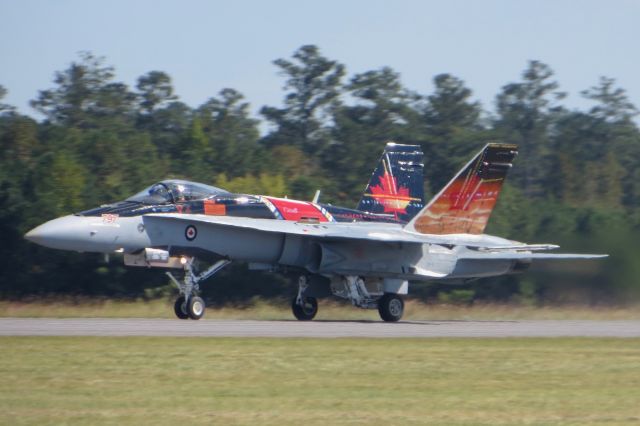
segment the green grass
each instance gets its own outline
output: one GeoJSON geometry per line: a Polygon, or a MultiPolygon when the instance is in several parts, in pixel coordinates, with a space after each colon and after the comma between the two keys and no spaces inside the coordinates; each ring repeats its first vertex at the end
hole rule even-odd
{"type": "MultiPolygon", "coordinates": [[[[576,305],[537,307],[508,304],[477,304],[471,305],[427,304],[414,300],[407,300],[404,320],[501,320],[540,319],[640,319],[640,306],[618,307],[595,307],[576,305]]],[[[82,317],[103,317],[174,318],[173,309],[173,300],[159,299],[147,301],[141,300],[117,300],[85,297],[73,299],[69,298],[49,298],[26,301],[0,301],[0,317],[55,317],[59,318],[82,317]]],[[[208,307],[205,317],[211,319],[263,319],[275,320],[292,318],[289,301],[268,301],[256,299],[245,306],[208,307]]],[[[377,311],[356,309],[347,302],[339,302],[332,299],[321,299],[317,319],[380,320],[377,311]]]]}
{"type": "Polygon", "coordinates": [[[124,338],[0,337],[0,424],[230,424],[281,424],[330,425],[345,424],[400,425],[423,424],[576,424],[638,424],[640,420],[640,339],[321,339],[124,338]]]}

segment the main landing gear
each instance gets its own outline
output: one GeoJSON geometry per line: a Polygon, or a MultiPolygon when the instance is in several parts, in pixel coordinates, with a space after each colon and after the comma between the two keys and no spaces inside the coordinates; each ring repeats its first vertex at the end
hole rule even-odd
{"type": "Polygon", "coordinates": [[[189,319],[198,320],[204,316],[206,306],[204,300],[196,295],[199,291],[199,283],[217,273],[231,262],[225,259],[219,260],[203,272],[197,275],[193,266],[194,258],[183,258],[184,278],[181,283],[169,272],[166,273],[172,281],[179,289],[180,295],[176,300],[174,306],[175,315],[180,319],[189,319]]]}
{"type": "Polygon", "coordinates": [[[292,311],[297,320],[306,321],[312,320],[316,316],[318,309],[317,299],[314,297],[304,295],[308,287],[308,280],[304,275],[299,277],[298,284],[298,293],[292,302],[292,311]]]}
{"type": "Polygon", "coordinates": [[[402,318],[404,310],[404,303],[402,298],[398,294],[385,293],[378,301],[378,311],[381,318],[386,322],[397,322],[402,318]]]}
{"type": "MultiPolygon", "coordinates": [[[[331,281],[331,293],[335,296],[350,300],[354,306],[364,309],[377,309],[382,320],[386,322],[397,322],[402,318],[404,311],[404,302],[401,296],[395,293],[384,292],[384,284],[379,280],[371,279],[365,284],[364,277],[354,276],[344,276],[331,281]]],[[[297,319],[303,321],[310,321],[316,316],[318,309],[318,300],[307,293],[315,293],[309,290],[308,276],[301,275],[298,281],[298,293],[292,301],[292,312],[297,319]]]]}

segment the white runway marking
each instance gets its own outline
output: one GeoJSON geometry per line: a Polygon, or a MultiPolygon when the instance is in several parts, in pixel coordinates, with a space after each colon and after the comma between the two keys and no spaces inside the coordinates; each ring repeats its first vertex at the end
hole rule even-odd
{"type": "Polygon", "coordinates": [[[483,338],[528,337],[640,337],[640,320],[621,320],[603,321],[581,320],[477,321],[409,321],[397,323],[389,323],[369,321],[316,321],[306,322],[292,321],[209,320],[133,319],[80,318],[66,319],[41,318],[0,318],[0,336],[175,336],[228,337],[295,337],[328,338],[355,337],[388,338],[478,337],[483,338]]]}

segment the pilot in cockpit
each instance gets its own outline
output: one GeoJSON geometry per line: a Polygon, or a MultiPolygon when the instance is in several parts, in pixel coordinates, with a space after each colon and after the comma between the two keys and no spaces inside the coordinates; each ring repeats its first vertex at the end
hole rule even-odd
{"type": "Polygon", "coordinates": [[[155,184],[135,195],[127,199],[127,201],[149,204],[164,204],[181,203],[194,200],[198,200],[228,192],[219,188],[198,183],[178,180],[166,180],[155,184]]]}

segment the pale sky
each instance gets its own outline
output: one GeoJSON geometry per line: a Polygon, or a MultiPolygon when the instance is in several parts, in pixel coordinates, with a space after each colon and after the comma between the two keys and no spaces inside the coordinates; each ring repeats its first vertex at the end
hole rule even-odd
{"type": "Polygon", "coordinates": [[[640,0],[483,0],[438,0],[326,0],[320,1],[286,0],[181,0],[100,1],[78,0],[0,0],[0,83],[10,92],[3,102],[17,106],[21,112],[36,115],[27,103],[41,90],[51,88],[54,72],[66,69],[80,51],[91,51],[116,68],[116,80],[134,86],[138,77],[152,70],[166,71],[172,78],[179,99],[194,108],[227,86],[243,93],[256,112],[262,105],[281,105],[283,81],[272,61],[278,58],[289,58],[296,49],[305,44],[317,44],[325,56],[345,64],[349,75],[388,66],[399,72],[406,87],[424,94],[431,93],[433,76],[446,72],[463,79],[486,109],[492,110],[495,96],[503,85],[518,80],[529,59],[538,59],[551,66],[562,89],[570,94],[565,105],[584,109],[590,106],[578,93],[596,84],[601,75],[617,79],[618,86],[626,89],[632,102],[640,109],[640,0]]]}

